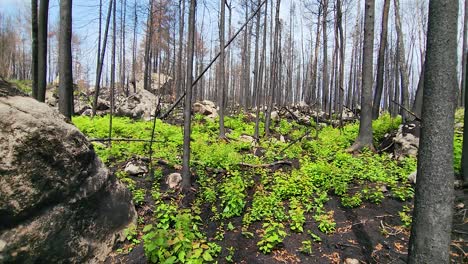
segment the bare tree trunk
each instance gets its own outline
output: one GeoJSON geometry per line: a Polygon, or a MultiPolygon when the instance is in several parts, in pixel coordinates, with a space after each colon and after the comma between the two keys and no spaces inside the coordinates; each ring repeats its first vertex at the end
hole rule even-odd
{"type": "MultiPolygon", "coordinates": [[[[152,74],[151,69],[151,50],[153,31],[153,0],[149,0],[149,13],[147,23],[146,41],[145,50],[145,54],[144,58],[145,62],[144,75],[144,90],[148,90],[150,89],[151,81],[150,79],[152,74]]],[[[156,67],[153,68],[156,69],[156,67]]]]}
{"type": "Polygon", "coordinates": [[[318,97],[317,73],[318,65],[318,60],[320,45],[320,25],[322,9],[320,5],[317,16],[317,26],[315,43],[314,54],[312,69],[311,84],[311,99],[308,103],[309,105],[312,101],[313,102],[315,103],[318,97]]]}
{"type": "MultiPolygon", "coordinates": [[[[405,50],[403,36],[401,21],[399,10],[400,10],[399,0],[394,0],[395,10],[395,20],[397,35],[397,43],[398,63],[400,72],[401,84],[401,98],[402,106],[408,109],[409,107],[409,94],[408,89],[409,83],[409,79],[406,61],[405,58],[405,50]]],[[[401,112],[402,116],[402,123],[406,122],[407,118],[407,112],[402,110],[401,112]]]]}
{"type": "MultiPolygon", "coordinates": [[[[259,77],[258,82],[260,83],[256,86],[260,89],[262,89],[263,85],[267,81],[263,82],[264,70],[266,63],[266,47],[267,43],[266,42],[267,28],[268,6],[268,2],[267,0],[265,6],[264,23],[263,36],[262,45],[262,49],[260,61],[259,77]]],[[[260,115],[260,109],[264,105],[260,103],[260,94],[258,94],[258,96],[256,104],[257,109],[256,110],[256,114],[255,131],[254,138],[259,141],[260,135],[259,131],[260,115]]],[[[265,80],[266,78],[266,73],[265,75],[265,80]]],[[[261,1],[259,0],[259,4],[261,1]]]]}
{"type": "Polygon", "coordinates": [[[321,0],[322,5],[323,9],[322,30],[323,36],[323,54],[322,73],[323,71],[322,80],[323,78],[322,85],[322,103],[323,101],[322,110],[326,113],[328,108],[329,102],[329,91],[328,68],[328,57],[327,53],[328,49],[327,38],[327,22],[328,4],[328,0],[321,0]]]}
{"type": "Polygon", "coordinates": [[[279,17],[281,0],[277,0],[276,6],[275,23],[274,40],[273,55],[271,64],[270,69],[270,94],[268,100],[268,105],[266,114],[265,129],[265,135],[269,137],[270,131],[271,117],[271,113],[274,105],[276,85],[277,85],[277,79],[276,79],[278,68],[277,70],[278,65],[279,53],[278,49],[279,43],[279,36],[281,28],[280,25],[280,19],[279,17]]]}
{"type": "Polygon", "coordinates": [[[468,49],[468,1],[466,0],[465,0],[464,7],[464,14],[463,35],[463,46],[462,55],[463,53],[462,62],[461,82],[460,85],[460,105],[461,107],[465,107],[465,97],[466,89],[465,89],[467,65],[468,49]]]}
{"type": "Polygon", "coordinates": [[[39,12],[38,35],[38,79],[37,100],[41,102],[45,102],[46,89],[47,83],[47,50],[48,28],[48,16],[49,0],[41,0],[40,3],[39,12]]]}
{"type": "Polygon", "coordinates": [[[70,120],[73,113],[73,84],[72,61],[71,39],[72,37],[72,0],[60,0],[60,22],[59,45],[59,77],[60,75],[59,84],[59,110],[66,118],[70,120]]]}
{"type": "MultiPolygon", "coordinates": [[[[109,130],[109,139],[111,139],[112,137],[112,131],[114,107],[115,103],[114,104],[115,84],[115,67],[116,45],[116,32],[117,34],[116,25],[116,8],[117,2],[114,0],[113,9],[113,17],[112,28],[113,32],[112,39],[111,62],[111,74],[110,101],[110,109],[109,130]]],[[[109,140],[109,146],[112,147],[112,142],[109,140]]]]}
{"type": "Polygon", "coordinates": [[[339,109],[338,109],[340,117],[340,126],[343,126],[342,119],[344,99],[344,75],[345,53],[345,48],[346,44],[344,40],[343,28],[342,24],[343,24],[342,20],[343,18],[342,9],[342,5],[341,0],[337,0],[337,21],[338,27],[340,48],[339,55],[340,64],[339,73],[339,78],[338,82],[339,87],[338,91],[339,95],[339,109]]]}
{"type": "Polygon", "coordinates": [[[32,72],[32,97],[36,99],[37,99],[38,91],[38,12],[38,0],[32,0],[31,3],[31,8],[32,14],[31,12],[32,44],[31,48],[32,58],[31,64],[32,72]]]}
{"type": "Polygon", "coordinates": [[[110,0],[109,3],[109,7],[107,16],[106,21],[106,26],[105,30],[103,44],[101,53],[99,58],[98,56],[98,65],[96,73],[95,88],[95,92],[93,106],[93,117],[94,115],[95,117],[97,108],[100,89],[100,82],[103,69],[103,62],[105,58],[105,54],[107,43],[110,20],[112,14],[112,10],[113,2],[116,0],[110,0]]]}
{"type": "Polygon", "coordinates": [[[219,100],[219,117],[220,131],[219,138],[226,138],[225,133],[224,121],[225,95],[227,91],[226,87],[225,76],[225,48],[224,50],[225,42],[225,0],[220,0],[220,25],[219,23],[220,30],[219,35],[220,33],[220,51],[219,72],[219,76],[218,76],[220,84],[220,88],[221,90],[218,96],[219,100]]]}
{"type": "Polygon", "coordinates": [[[365,0],[364,38],[362,72],[362,82],[361,105],[361,113],[359,131],[358,137],[353,145],[348,150],[349,152],[359,150],[365,147],[374,150],[373,142],[372,119],[372,97],[373,75],[373,57],[374,35],[374,26],[375,0],[365,0]]]}
{"type": "Polygon", "coordinates": [[[133,34],[132,53],[132,81],[131,81],[133,85],[133,92],[136,93],[136,84],[137,80],[136,79],[136,63],[137,43],[137,25],[138,21],[137,12],[137,0],[135,0],[134,3],[134,23],[133,34]]]}
{"type": "Polygon", "coordinates": [[[390,5],[390,0],[385,0],[384,3],[383,11],[381,28],[380,45],[378,56],[377,77],[376,84],[376,88],[374,96],[372,113],[373,119],[377,119],[379,116],[380,105],[383,88],[384,79],[385,57],[385,53],[387,42],[388,20],[390,5]]]}
{"type": "Polygon", "coordinates": [[[185,0],[179,0],[179,39],[177,61],[176,69],[175,84],[176,90],[178,95],[183,93],[185,85],[185,83],[182,72],[183,62],[182,63],[183,47],[184,29],[185,7],[185,0]]]}
{"type": "Polygon", "coordinates": [[[412,227],[409,245],[408,264],[425,263],[449,263],[453,213],[454,191],[453,147],[454,131],[454,111],[456,106],[457,74],[457,37],[458,1],[450,0],[429,1],[429,18],[427,38],[427,48],[425,64],[425,75],[421,132],[418,159],[418,169],[412,227]]]}
{"type": "Polygon", "coordinates": [[[182,176],[182,187],[185,193],[189,190],[191,186],[190,159],[190,145],[191,123],[192,90],[192,79],[193,81],[192,71],[194,55],[195,22],[196,10],[196,0],[190,0],[189,19],[188,23],[189,27],[188,32],[187,55],[187,60],[186,83],[189,85],[186,85],[186,93],[184,111],[184,138],[183,153],[182,176]]]}

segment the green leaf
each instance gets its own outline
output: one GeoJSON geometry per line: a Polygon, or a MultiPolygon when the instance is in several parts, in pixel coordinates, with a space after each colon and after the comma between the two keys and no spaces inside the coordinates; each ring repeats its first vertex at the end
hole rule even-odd
{"type": "Polygon", "coordinates": [[[206,261],[214,261],[213,257],[211,255],[208,251],[205,251],[203,254],[203,259],[206,261]]]}

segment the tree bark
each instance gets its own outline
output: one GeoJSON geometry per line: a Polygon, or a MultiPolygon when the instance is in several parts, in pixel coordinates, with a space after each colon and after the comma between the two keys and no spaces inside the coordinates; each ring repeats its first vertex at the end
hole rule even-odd
{"type": "Polygon", "coordinates": [[[31,11],[32,44],[31,48],[32,58],[31,64],[32,76],[32,97],[36,99],[37,99],[38,91],[38,4],[38,0],[32,0],[31,3],[31,11]]]}
{"type": "MultiPolygon", "coordinates": [[[[400,7],[399,0],[394,0],[395,18],[395,22],[397,34],[397,45],[398,63],[401,81],[401,98],[402,106],[409,109],[409,91],[408,93],[409,80],[408,71],[405,56],[405,48],[404,44],[402,27],[400,15],[400,7]]],[[[407,118],[407,114],[406,111],[400,111],[402,116],[402,123],[406,122],[407,118]]]]}
{"type": "Polygon", "coordinates": [[[39,12],[38,35],[38,79],[37,100],[41,102],[45,102],[46,89],[47,83],[47,49],[48,27],[48,16],[49,0],[41,0],[40,3],[39,12]]]}
{"type": "Polygon", "coordinates": [[[456,106],[457,72],[457,33],[458,1],[454,0],[429,1],[429,17],[425,66],[425,74],[421,131],[418,160],[418,172],[416,186],[413,219],[409,248],[408,264],[422,263],[449,263],[449,248],[451,241],[454,191],[453,149],[454,127],[454,111],[456,106]]]}
{"type": "Polygon", "coordinates": [[[323,71],[322,78],[322,103],[323,101],[322,110],[325,112],[327,112],[329,101],[329,93],[328,66],[328,57],[327,52],[328,48],[327,41],[327,22],[328,4],[328,0],[322,0],[321,5],[322,3],[323,11],[322,25],[323,41],[323,60],[322,73],[323,71]]]}
{"type": "Polygon", "coordinates": [[[464,7],[464,14],[463,35],[463,46],[462,55],[463,53],[462,62],[462,71],[461,76],[460,91],[460,105],[461,107],[465,107],[466,99],[465,101],[466,85],[466,73],[467,69],[466,64],[467,66],[468,48],[468,1],[466,0],[465,0],[464,7]]]}
{"type": "MultiPolygon", "coordinates": [[[[191,124],[191,117],[192,95],[192,85],[186,85],[186,91],[184,113],[184,138],[183,153],[182,176],[182,187],[185,192],[189,190],[191,186],[190,159],[190,146],[191,124]]],[[[190,0],[189,18],[188,25],[189,23],[188,34],[187,53],[187,57],[186,84],[192,84],[193,76],[192,76],[194,53],[195,24],[196,8],[197,0],[190,0]]]]}
{"type": "Polygon", "coordinates": [[[60,0],[60,21],[59,44],[59,77],[60,75],[59,84],[59,111],[70,121],[73,113],[73,84],[72,61],[71,38],[72,40],[72,0],[60,0]]]}
{"type": "Polygon", "coordinates": [[[365,3],[364,37],[363,53],[362,74],[361,110],[359,133],[358,137],[353,145],[347,150],[351,152],[359,150],[365,147],[374,150],[373,142],[372,119],[372,97],[373,75],[373,54],[374,38],[375,0],[366,0],[365,3]]]}
{"type": "Polygon", "coordinates": [[[277,85],[277,79],[276,79],[278,68],[277,70],[278,64],[278,52],[279,54],[278,47],[279,43],[280,23],[280,19],[279,17],[281,0],[277,0],[276,7],[275,20],[274,43],[272,55],[272,59],[270,69],[270,94],[269,94],[265,125],[265,135],[269,137],[270,131],[271,117],[271,113],[274,105],[276,85],[277,85]]]}
{"type": "Polygon", "coordinates": [[[220,127],[219,138],[225,138],[224,115],[225,102],[224,101],[227,90],[225,79],[225,48],[224,50],[225,42],[225,0],[220,0],[220,25],[219,23],[220,31],[219,30],[220,38],[220,52],[219,71],[219,75],[220,93],[218,94],[219,104],[219,121],[220,127]]]}
{"type": "MultiPolygon", "coordinates": [[[[112,137],[113,117],[115,101],[114,103],[115,87],[115,75],[116,69],[115,71],[116,43],[116,32],[117,34],[116,25],[116,14],[117,16],[116,8],[117,4],[116,0],[114,0],[113,9],[113,16],[112,28],[113,32],[112,39],[111,62],[111,70],[110,75],[111,73],[110,80],[111,84],[110,85],[110,109],[109,130],[109,137],[107,138],[111,139],[112,137]]],[[[112,147],[112,141],[109,141],[109,147],[112,147]]]]}
{"type": "Polygon", "coordinates": [[[390,5],[390,0],[385,0],[384,3],[381,28],[380,46],[378,55],[376,89],[374,95],[373,105],[372,112],[373,119],[377,119],[379,116],[380,105],[383,89],[384,79],[385,57],[385,53],[387,42],[388,20],[390,5]]]}
{"type": "MultiPolygon", "coordinates": [[[[258,86],[260,90],[264,83],[266,83],[266,73],[265,76],[265,81],[263,81],[264,74],[264,70],[266,65],[266,45],[267,39],[266,41],[267,29],[268,5],[268,1],[265,1],[264,27],[263,32],[262,49],[260,61],[259,78],[259,82],[258,86]]],[[[256,95],[258,96],[256,106],[257,107],[256,112],[255,130],[254,134],[254,138],[259,139],[260,137],[259,127],[260,121],[260,110],[262,106],[260,102],[260,94],[256,95]]],[[[267,89],[262,89],[265,90],[267,89]]]]}

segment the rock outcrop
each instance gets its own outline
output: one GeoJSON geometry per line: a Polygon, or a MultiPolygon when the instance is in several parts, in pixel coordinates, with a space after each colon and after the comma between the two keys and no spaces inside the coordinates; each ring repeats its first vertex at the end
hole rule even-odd
{"type": "Polygon", "coordinates": [[[393,140],[395,144],[394,153],[396,158],[402,158],[410,156],[411,157],[417,157],[419,145],[420,127],[419,122],[412,122],[414,123],[405,124],[400,126],[393,140]]]}
{"type": "Polygon", "coordinates": [[[135,221],[136,215],[129,191],[112,175],[97,157],[92,146],[78,129],[65,121],[64,117],[55,110],[28,97],[14,96],[12,97],[0,97],[0,246],[0,263],[95,263],[105,259],[125,228],[135,221]]]}
{"type": "Polygon", "coordinates": [[[208,100],[204,100],[204,101],[194,103],[193,106],[193,112],[196,113],[206,116],[209,118],[214,119],[218,117],[218,114],[217,109],[214,103],[208,100]]]}

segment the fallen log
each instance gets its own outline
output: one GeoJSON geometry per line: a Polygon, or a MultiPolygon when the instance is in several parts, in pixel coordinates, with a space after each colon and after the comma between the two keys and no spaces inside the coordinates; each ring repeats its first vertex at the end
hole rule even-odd
{"type": "Polygon", "coordinates": [[[292,166],[292,162],[288,161],[275,161],[275,162],[268,164],[257,164],[239,163],[240,166],[242,166],[254,168],[268,168],[273,167],[277,165],[285,165],[292,166]]]}

